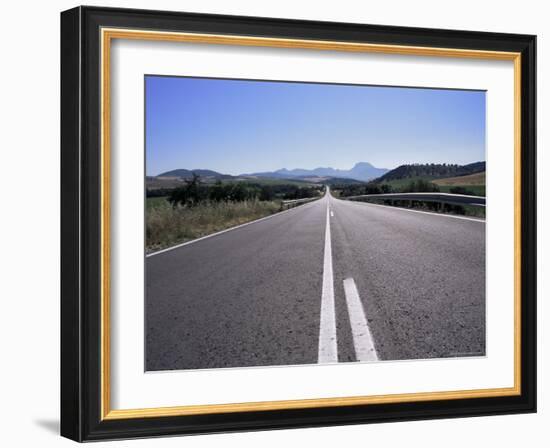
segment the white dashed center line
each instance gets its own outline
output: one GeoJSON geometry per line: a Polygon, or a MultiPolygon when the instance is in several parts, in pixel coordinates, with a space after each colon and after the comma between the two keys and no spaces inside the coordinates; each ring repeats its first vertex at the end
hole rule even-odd
{"type": "Polygon", "coordinates": [[[352,277],[344,280],[344,289],[352,331],[353,339],[357,361],[377,361],[378,357],[365,313],[356,285],[352,277]]]}
{"type": "Polygon", "coordinates": [[[336,326],[335,311],[332,256],[329,203],[327,199],[325,240],[322,289],[319,341],[318,358],[318,363],[338,363],[336,326]]]}

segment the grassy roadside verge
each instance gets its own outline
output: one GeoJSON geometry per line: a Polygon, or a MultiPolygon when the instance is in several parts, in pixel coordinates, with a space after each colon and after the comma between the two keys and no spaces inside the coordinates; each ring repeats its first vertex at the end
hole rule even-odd
{"type": "Polygon", "coordinates": [[[201,237],[276,213],[281,210],[281,201],[264,201],[254,200],[238,202],[206,202],[191,208],[187,207],[172,207],[166,198],[148,198],[146,210],[146,252],[149,253],[201,237]]]}

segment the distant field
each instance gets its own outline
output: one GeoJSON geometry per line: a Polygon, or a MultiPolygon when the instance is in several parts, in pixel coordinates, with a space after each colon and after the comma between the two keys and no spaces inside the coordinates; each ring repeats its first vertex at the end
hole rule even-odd
{"type": "MultiPolygon", "coordinates": [[[[296,179],[259,178],[240,178],[226,179],[221,180],[224,183],[233,183],[242,182],[260,185],[291,185],[302,186],[314,185],[317,183],[296,179]]],[[[186,184],[184,179],[175,177],[146,177],[146,187],[151,190],[162,189],[171,189],[187,185],[186,184]]],[[[201,183],[206,184],[214,184],[217,179],[209,178],[201,178],[201,183]]]]}
{"type": "Polygon", "coordinates": [[[243,182],[260,185],[295,185],[301,187],[311,185],[315,185],[315,182],[307,182],[303,180],[286,179],[266,178],[261,178],[241,178],[226,180],[223,181],[227,183],[236,182],[243,182]]]}
{"type": "Polygon", "coordinates": [[[485,182],[487,173],[483,172],[468,175],[449,178],[437,179],[433,180],[432,182],[439,186],[441,192],[450,192],[451,188],[461,187],[474,194],[480,196],[486,196],[486,191],[485,182]]]}
{"type": "Polygon", "coordinates": [[[420,176],[394,180],[383,182],[382,184],[390,185],[395,190],[399,190],[407,186],[414,181],[423,180],[431,182],[437,185],[442,193],[450,193],[451,188],[461,187],[469,191],[474,195],[485,196],[485,172],[468,175],[449,178],[436,178],[428,176],[420,176]]]}
{"type": "Polygon", "coordinates": [[[415,176],[417,177],[412,177],[387,181],[382,182],[381,184],[391,185],[390,186],[397,190],[401,188],[405,187],[411,183],[412,182],[420,180],[431,181],[433,181],[434,177],[430,176],[415,176]]]}
{"type": "Polygon", "coordinates": [[[464,176],[446,178],[433,180],[432,182],[440,186],[484,186],[486,181],[486,174],[487,173],[483,172],[473,174],[464,176]]]}

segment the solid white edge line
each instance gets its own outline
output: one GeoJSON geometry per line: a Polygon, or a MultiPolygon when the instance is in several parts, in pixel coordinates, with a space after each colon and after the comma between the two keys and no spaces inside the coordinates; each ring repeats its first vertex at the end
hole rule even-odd
{"type": "Polygon", "coordinates": [[[353,203],[363,205],[381,207],[407,212],[419,213],[422,214],[451,218],[476,222],[484,223],[485,224],[487,220],[465,217],[461,216],[438,213],[429,212],[417,210],[413,210],[395,206],[390,206],[378,204],[369,203],[361,201],[353,201],[345,200],[345,202],[353,203]]]}
{"type": "Polygon", "coordinates": [[[378,357],[363,306],[355,283],[353,278],[348,278],[344,280],[344,289],[352,332],[353,339],[357,361],[378,361],[378,357]]]}
{"type": "MultiPolygon", "coordinates": [[[[182,243],[157,251],[145,255],[149,257],[163,253],[188,245],[216,236],[262,221],[293,211],[303,206],[298,206],[274,214],[263,217],[253,221],[248,222],[232,227],[198,238],[182,243]]],[[[320,199],[303,204],[304,205],[312,204],[323,198],[318,198],[320,199]]]]}
{"type": "Polygon", "coordinates": [[[326,223],[324,255],[322,289],[318,355],[318,363],[337,363],[338,361],[335,310],[332,257],[331,242],[330,219],[329,201],[327,197],[326,223]]]}

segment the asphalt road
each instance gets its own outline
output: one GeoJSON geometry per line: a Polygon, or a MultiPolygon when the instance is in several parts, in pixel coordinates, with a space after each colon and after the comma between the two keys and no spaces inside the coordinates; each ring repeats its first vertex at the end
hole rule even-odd
{"type": "Polygon", "coordinates": [[[459,218],[335,199],[329,193],[322,199],[234,230],[146,258],[146,370],[192,369],[303,364],[332,362],[423,359],[441,357],[485,355],[485,223],[481,220],[459,218]]]}

